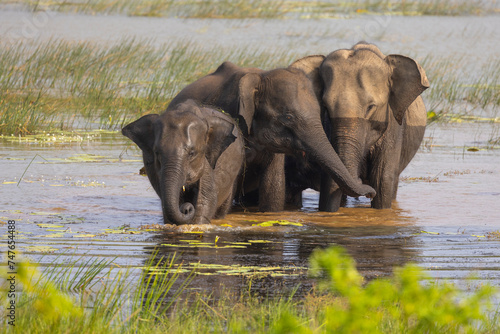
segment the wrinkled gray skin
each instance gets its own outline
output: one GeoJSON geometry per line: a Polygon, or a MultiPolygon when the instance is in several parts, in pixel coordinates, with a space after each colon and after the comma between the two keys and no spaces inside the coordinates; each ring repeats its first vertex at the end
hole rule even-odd
{"type": "Polygon", "coordinates": [[[171,110],[175,105],[188,99],[193,99],[199,103],[222,109],[238,120],[238,124],[244,135],[246,142],[246,169],[244,173],[244,192],[259,189],[259,211],[283,211],[285,195],[284,154],[303,156],[311,156],[335,181],[346,193],[352,196],[366,195],[372,197],[376,194],[371,187],[364,185],[358,180],[354,180],[338,157],[325,134],[320,119],[321,108],[310,79],[302,70],[293,67],[264,71],[254,68],[242,68],[225,61],[216,71],[185,87],[172,101],[167,111],[171,110]]]}
{"type": "Polygon", "coordinates": [[[226,215],[231,206],[234,195],[236,180],[244,162],[244,140],[235,123],[231,117],[213,109],[198,106],[194,101],[187,101],[162,114],[149,114],[124,127],[121,132],[131,139],[141,148],[147,175],[162,203],[164,222],[176,224],[208,224],[212,218],[221,218],[226,215]]]}
{"type": "MultiPolygon", "coordinates": [[[[309,56],[295,62],[294,66],[302,68],[312,77],[330,120],[329,136],[334,147],[353,178],[373,187],[377,193],[370,205],[376,209],[390,208],[392,201],[396,198],[399,176],[418,150],[424,135],[426,124],[426,109],[420,95],[429,85],[425,72],[416,61],[405,56],[399,55],[384,56],[375,45],[360,42],[351,49],[334,51],[327,56],[309,56]]],[[[333,212],[338,210],[344,193],[330,178],[322,178],[320,196],[320,210],[333,212]]]]}

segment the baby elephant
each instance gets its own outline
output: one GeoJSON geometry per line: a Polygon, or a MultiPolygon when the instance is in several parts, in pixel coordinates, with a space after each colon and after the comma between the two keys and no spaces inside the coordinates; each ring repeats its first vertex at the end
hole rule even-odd
{"type": "Polygon", "coordinates": [[[156,114],[146,115],[124,127],[121,132],[136,143],[142,151],[146,172],[151,183],[162,202],[164,222],[176,224],[207,224],[213,218],[223,218],[231,207],[237,178],[243,165],[244,153],[244,141],[236,124],[230,116],[219,111],[197,105],[194,101],[189,100],[160,115],[156,114]]]}

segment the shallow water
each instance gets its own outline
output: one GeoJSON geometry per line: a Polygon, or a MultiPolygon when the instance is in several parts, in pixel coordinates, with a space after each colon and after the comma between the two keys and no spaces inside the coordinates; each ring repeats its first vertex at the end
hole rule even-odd
{"type": "MultiPolygon", "coordinates": [[[[490,233],[499,230],[500,168],[500,152],[498,148],[486,149],[488,140],[499,124],[483,123],[429,126],[421,150],[402,175],[397,202],[391,210],[372,210],[367,199],[349,199],[348,206],[335,213],[317,212],[318,193],[309,190],[304,193],[303,209],[276,213],[258,213],[249,208],[237,208],[223,220],[215,220],[212,225],[173,227],[155,231],[140,229],[150,224],[162,224],[160,202],[146,178],[137,174],[142,165],[139,152],[128,140],[117,133],[104,132],[77,143],[34,143],[16,138],[0,141],[0,157],[3,167],[0,173],[0,220],[15,219],[19,251],[45,267],[56,261],[63,264],[83,256],[107,257],[120,267],[142,268],[154,248],[159,248],[160,254],[170,255],[176,252],[186,269],[192,269],[196,262],[200,273],[191,286],[217,294],[224,287],[246,290],[251,279],[253,291],[267,295],[286,293],[301,282],[299,294],[310,287],[311,282],[307,277],[307,260],[313,249],[334,244],[343,245],[355,259],[359,270],[367,279],[389,275],[395,267],[410,262],[418,263],[436,279],[451,279],[464,287],[485,282],[500,286],[500,238],[490,233]],[[299,225],[252,226],[261,222],[285,220],[299,225]],[[474,272],[478,277],[472,284],[464,279],[474,272]],[[25,174],[18,186],[17,182],[26,169],[25,174]],[[480,151],[467,151],[473,146],[480,151]]],[[[0,242],[0,246],[5,249],[7,242],[0,242]]]]}
{"type": "MultiPolygon", "coordinates": [[[[22,40],[29,43],[59,39],[74,41],[89,41],[106,44],[119,42],[125,38],[147,39],[159,45],[175,41],[191,41],[199,48],[211,50],[215,47],[229,48],[249,48],[249,53],[255,50],[261,50],[275,52],[286,51],[303,53],[304,55],[317,54],[327,54],[339,48],[348,48],[362,40],[377,44],[384,53],[399,53],[416,57],[420,60],[427,56],[451,59],[470,59],[469,66],[490,61],[499,56],[500,22],[498,15],[484,16],[458,16],[454,17],[428,16],[404,17],[400,16],[360,15],[350,18],[328,19],[245,20],[154,18],[116,16],[66,14],[53,12],[32,13],[5,9],[0,11],[0,43],[10,43],[22,40]]],[[[469,68],[469,75],[473,73],[473,68],[469,68]]]]}
{"type": "MultiPolygon", "coordinates": [[[[486,282],[500,287],[500,236],[491,233],[500,230],[500,147],[489,148],[488,140],[499,136],[499,123],[462,123],[429,126],[420,151],[402,175],[397,201],[391,210],[372,210],[367,199],[352,199],[337,213],[317,213],[318,193],[305,191],[302,210],[265,214],[239,208],[222,220],[200,227],[169,227],[158,232],[140,228],[153,224],[162,224],[160,202],[146,178],[137,174],[142,165],[140,153],[131,142],[117,133],[102,132],[70,142],[58,140],[45,142],[14,138],[0,139],[0,221],[16,220],[18,250],[43,266],[94,256],[107,258],[122,268],[137,268],[137,274],[156,248],[163,254],[177,253],[185,268],[190,269],[197,263],[200,274],[191,286],[218,295],[224,286],[238,291],[247,290],[251,281],[251,291],[265,295],[285,293],[300,283],[303,292],[312,285],[307,276],[307,259],[313,249],[335,243],[344,246],[355,259],[362,274],[367,278],[390,275],[394,267],[413,261],[426,268],[434,279],[451,279],[465,288],[486,282]],[[260,222],[286,220],[301,225],[251,226],[260,222]],[[471,283],[464,279],[473,272],[478,278],[471,283]]],[[[422,59],[428,56],[452,61],[465,59],[464,75],[475,77],[477,69],[500,56],[500,21],[497,16],[475,17],[418,17],[360,16],[346,19],[298,20],[211,20],[76,15],[56,13],[33,13],[0,10],[0,45],[24,41],[34,44],[52,39],[113,43],[126,38],[150,39],[158,45],[174,41],[192,41],[196,47],[211,49],[217,46],[312,54],[326,54],[338,48],[347,48],[362,40],[376,43],[385,53],[400,53],[422,59]]],[[[6,249],[6,240],[0,240],[0,249],[6,249]]],[[[2,224],[0,228],[5,239],[6,225],[2,224]]]]}

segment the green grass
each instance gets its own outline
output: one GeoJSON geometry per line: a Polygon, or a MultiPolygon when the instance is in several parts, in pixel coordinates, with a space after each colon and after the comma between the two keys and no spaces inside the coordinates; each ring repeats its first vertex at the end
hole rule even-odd
{"type": "MultiPolygon", "coordinates": [[[[305,18],[312,18],[335,17],[340,15],[373,14],[408,15],[479,15],[497,13],[499,9],[494,3],[477,0],[457,0],[453,1],[445,0],[412,0],[408,1],[382,0],[330,1],[313,1],[279,0],[275,1],[261,0],[219,0],[215,1],[203,0],[186,0],[182,1],[172,0],[120,0],[53,1],[35,0],[24,0],[16,2],[18,6],[32,11],[49,10],[90,14],[121,14],[131,16],[169,17],[196,18],[225,18],[232,19],[255,18],[276,18],[280,19],[292,17],[305,18]]],[[[13,4],[12,0],[0,0],[0,4],[13,4]]]]}
{"type": "Polygon", "coordinates": [[[20,43],[0,49],[0,134],[9,135],[23,135],[42,130],[98,127],[117,130],[122,127],[126,121],[146,113],[159,112],[165,109],[172,97],[186,85],[213,70],[225,60],[230,60],[242,66],[255,66],[265,68],[285,66],[297,57],[286,51],[270,54],[258,51],[249,52],[248,49],[223,50],[219,48],[207,51],[191,43],[173,43],[156,46],[151,42],[145,41],[126,40],[109,46],[104,46],[87,42],[74,43],[57,40],[52,40],[35,46],[20,43]]]}
{"type": "MultiPolygon", "coordinates": [[[[250,66],[268,69],[287,66],[294,60],[306,55],[287,51],[267,52],[245,48],[224,49],[217,46],[207,50],[191,42],[179,42],[157,45],[147,40],[126,40],[110,45],[87,42],[70,42],[59,40],[52,40],[33,45],[20,42],[0,48],[0,135],[26,135],[41,131],[102,128],[100,129],[118,130],[129,121],[147,113],[163,111],[171,100],[183,87],[214,70],[225,60],[229,60],[241,66],[250,66]]],[[[453,60],[428,57],[420,61],[427,73],[431,86],[423,95],[428,109],[430,121],[498,121],[500,101],[500,60],[494,58],[470,75],[466,69],[471,66],[465,59],[453,60]]]]}
{"type": "MultiPolygon", "coordinates": [[[[165,312],[176,302],[193,277],[192,272],[182,282],[178,282],[179,270],[174,268],[175,256],[168,258],[159,257],[154,253],[137,278],[129,271],[120,269],[113,265],[113,261],[96,258],[78,259],[72,262],[61,265],[59,259],[41,275],[34,265],[24,262],[17,264],[17,288],[15,326],[8,325],[7,319],[2,317],[3,333],[110,333],[133,332],[144,327],[148,329],[155,328],[156,319],[163,317],[165,312]],[[171,288],[177,283],[175,291],[171,288]],[[161,270],[162,274],[157,273],[161,270]]],[[[0,272],[3,281],[0,301],[3,307],[7,305],[7,287],[5,278],[9,276],[4,272],[0,272]]]]}
{"type": "Polygon", "coordinates": [[[419,62],[426,72],[431,84],[430,88],[423,94],[429,114],[429,121],[477,121],[498,122],[500,117],[498,113],[500,105],[500,60],[496,58],[488,60],[479,69],[467,71],[475,66],[465,59],[437,59],[433,57],[428,57],[419,62]]]}
{"type": "MultiPolygon", "coordinates": [[[[9,326],[2,318],[3,332],[8,333],[262,333],[478,333],[493,333],[500,330],[499,315],[490,302],[496,292],[492,287],[483,286],[465,295],[452,285],[445,282],[435,283],[426,278],[425,273],[412,264],[395,270],[394,277],[377,279],[366,283],[357,271],[353,260],[341,247],[332,247],[314,251],[310,259],[310,274],[318,278],[318,287],[303,298],[288,297],[271,299],[253,296],[246,293],[236,296],[229,291],[216,301],[209,296],[186,292],[194,272],[181,280],[179,273],[181,266],[174,266],[175,258],[159,258],[155,252],[142,269],[138,278],[132,276],[130,271],[117,270],[109,260],[94,259],[78,260],[63,267],[56,266],[41,275],[33,266],[23,263],[18,266],[18,293],[16,299],[16,327],[9,326]]],[[[3,280],[0,302],[4,308],[7,302],[6,280],[3,280]]],[[[0,276],[7,277],[3,271],[0,276]]]]}

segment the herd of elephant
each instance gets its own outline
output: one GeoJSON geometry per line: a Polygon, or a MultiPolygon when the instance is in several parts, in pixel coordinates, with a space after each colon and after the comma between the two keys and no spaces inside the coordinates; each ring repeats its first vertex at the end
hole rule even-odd
{"type": "Polygon", "coordinates": [[[235,201],[257,203],[260,211],[282,211],[286,203],[301,206],[303,189],[312,188],[320,192],[319,211],[336,212],[348,196],[372,198],[371,207],[379,209],[389,208],[397,193],[399,176],[418,150],[425,132],[427,113],[420,94],[430,86],[425,72],[415,60],[401,55],[383,55],[375,45],[361,42],[348,49],[337,50],[326,56],[314,55],[297,60],[288,67],[266,71],[256,68],[243,68],[226,61],[213,72],[188,85],[175,96],[164,113],[146,115],[124,127],[122,133],[136,143],[142,151],[146,173],[162,204],[164,222],[172,224],[204,224],[226,215],[235,201]]]}

